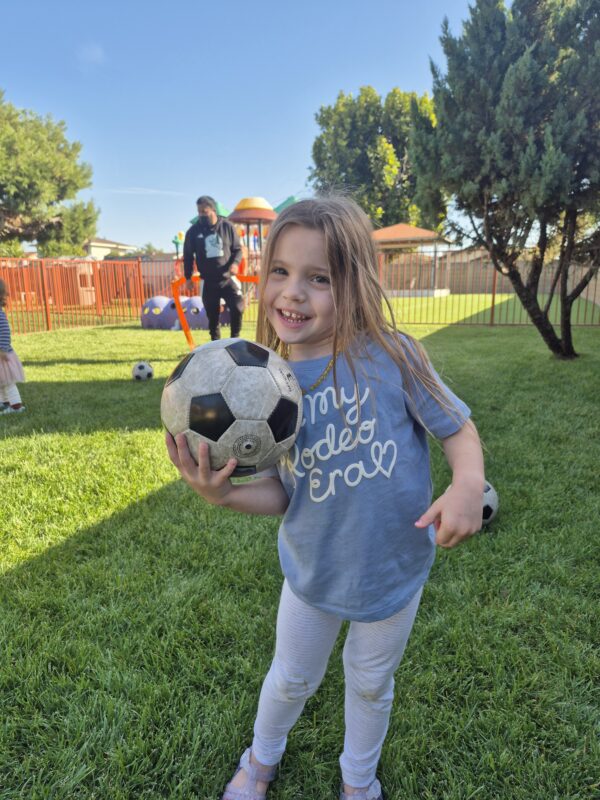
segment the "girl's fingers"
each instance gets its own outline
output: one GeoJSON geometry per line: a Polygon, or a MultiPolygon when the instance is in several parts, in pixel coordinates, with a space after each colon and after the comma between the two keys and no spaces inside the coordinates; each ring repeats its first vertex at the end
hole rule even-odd
{"type": "Polygon", "coordinates": [[[211,473],[210,462],[208,452],[208,445],[204,442],[199,442],[197,453],[198,472],[199,478],[205,483],[209,482],[211,473]]]}
{"type": "Polygon", "coordinates": [[[196,465],[190,451],[187,440],[184,434],[179,434],[175,437],[181,468],[189,472],[195,469],[196,465]]]}
{"type": "Polygon", "coordinates": [[[218,470],[212,470],[210,463],[209,450],[208,444],[204,443],[200,443],[198,449],[198,469],[199,477],[206,483],[211,482],[215,485],[219,485],[230,478],[237,465],[237,460],[233,458],[228,461],[225,466],[218,470]]]}
{"type": "Polygon", "coordinates": [[[228,480],[233,473],[238,463],[235,458],[230,459],[224,467],[216,471],[211,469],[208,444],[204,442],[199,443],[197,451],[197,462],[193,459],[185,434],[179,434],[174,438],[167,432],[165,438],[169,456],[172,462],[182,473],[186,473],[186,479],[192,479],[199,485],[209,486],[210,484],[214,486],[219,485],[228,480]]]}
{"type": "Polygon", "coordinates": [[[172,435],[167,431],[165,431],[165,441],[169,457],[172,463],[179,469],[179,458],[177,445],[172,435]]]}
{"type": "Polygon", "coordinates": [[[236,467],[238,462],[235,458],[231,458],[227,463],[218,473],[224,480],[228,480],[230,478],[236,467]]]}
{"type": "Polygon", "coordinates": [[[432,524],[435,524],[436,530],[439,530],[441,507],[438,500],[431,504],[431,505],[415,523],[415,527],[424,528],[432,524]]]}

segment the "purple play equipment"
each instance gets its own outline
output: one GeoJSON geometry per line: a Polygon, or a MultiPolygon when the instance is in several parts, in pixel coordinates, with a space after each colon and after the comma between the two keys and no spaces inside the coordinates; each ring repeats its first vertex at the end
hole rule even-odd
{"type": "MultiPolygon", "coordinates": [[[[174,300],[170,297],[168,304],[165,305],[159,317],[159,328],[166,330],[179,330],[181,329],[174,300]]],[[[190,300],[188,297],[182,297],[180,298],[183,311],[187,317],[190,300]]]]}
{"type": "Polygon", "coordinates": [[[165,306],[173,300],[164,296],[155,296],[150,298],[143,304],[141,312],[141,322],[142,328],[149,329],[158,329],[162,327],[159,321],[160,316],[165,306]]]}
{"type": "Polygon", "coordinates": [[[208,322],[206,312],[201,299],[199,296],[192,296],[186,310],[186,316],[190,329],[208,329],[208,322]]]}
{"type": "MultiPolygon", "coordinates": [[[[208,330],[208,320],[206,312],[200,296],[194,296],[189,299],[189,304],[184,309],[190,329],[197,329],[208,330]]],[[[229,324],[230,320],[229,310],[225,306],[220,315],[220,320],[221,324],[229,324]]]]}
{"type": "MultiPolygon", "coordinates": [[[[174,330],[181,330],[174,299],[163,296],[155,296],[147,300],[142,307],[141,318],[142,328],[151,329],[174,330]]],[[[190,329],[208,330],[208,319],[200,296],[185,297],[181,295],[180,300],[183,311],[187,318],[190,329]]],[[[230,324],[230,312],[225,306],[220,316],[220,324],[230,324]]]]}

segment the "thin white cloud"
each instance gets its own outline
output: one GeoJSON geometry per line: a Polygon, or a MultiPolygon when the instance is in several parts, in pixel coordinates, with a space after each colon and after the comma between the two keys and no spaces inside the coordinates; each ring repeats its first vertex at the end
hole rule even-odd
{"type": "Polygon", "coordinates": [[[112,194],[136,195],[141,196],[160,195],[188,197],[188,195],[182,192],[142,187],[125,187],[123,188],[107,189],[106,192],[112,194]]]}
{"type": "Polygon", "coordinates": [[[77,52],[77,57],[81,65],[101,65],[106,61],[106,57],[104,49],[100,44],[91,42],[89,43],[85,43],[79,46],[77,52]]]}

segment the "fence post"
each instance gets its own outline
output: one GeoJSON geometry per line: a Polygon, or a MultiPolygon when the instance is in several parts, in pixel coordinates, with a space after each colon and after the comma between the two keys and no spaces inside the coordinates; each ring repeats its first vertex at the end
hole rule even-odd
{"type": "Polygon", "coordinates": [[[103,309],[101,293],[101,285],[98,267],[97,263],[95,261],[92,263],[93,285],[94,289],[96,310],[97,315],[101,318],[103,314],[103,309]]]}
{"type": "Polygon", "coordinates": [[[494,265],[493,269],[492,292],[491,310],[490,321],[490,326],[494,326],[495,302],[496,291],[497,285],[497,280],[498,272],[494,265]]]}
{"type": "Polygon", "coordinates": [[[139,311],[144,302],[144,291],[143,284],[142,263],[141,258],[137,258],[137,276],[138,282],[139,300],[138,307],[137,311],[139,311]]]}
{"type": "Polygon", "coordinates": [[[49,299],[48,295],[45,271],[45,263],[44,259],[40,259],[40,279],[45,311],[46,327],[47,331],[51,331],[51,320],[49,299]]]}

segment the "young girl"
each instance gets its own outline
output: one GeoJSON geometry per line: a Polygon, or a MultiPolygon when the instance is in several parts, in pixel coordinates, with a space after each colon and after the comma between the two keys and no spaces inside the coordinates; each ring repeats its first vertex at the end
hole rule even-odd
{"type": "Polygon", "coordinates": [[[6,283],[0,279],[0,413],[4,414],[25,412],[25,407],[22,402],[16,383],[25,381],[22,364],[11,345],[11,335],[10,326],[4,310],[8,296],[6,283]]]}
{"type": "Polygon", "coordinates": [[[347,198],[304,199],[282,212],[270,230],[261,276],[257,339],[288,358],[304,393],[304,420],[291,456],[266,475],[241,485],[230,481],[235,459],[218,472],[210,469],[206,444],[199,447],[196,465],[183,435],[167,438],[168,454],[186,482],[208,502],[248,513],[283,515],[279,533],[279,555],[285,577],[277,619],[275,655],[261,691],[251,747],[247,749],[221,800],[262,800],[285,749],[287,737],[308,698],[318,689],[343,620],[351,621],[343,653],[345,676],[345,739],[340,761],[342,777],[341,800],[381,800],[383,794],[376,772],[393,700],[394,674],[402,657],[434,557],[435,544],[450,548],[480,529],[484,480],[482,450],[467,407],[439,380],[419,342],[397,331],[379,283],[371,223],[357,205],[347,198]],[[451,487],[432,504],[426,430],[440,439],[453,474],[451,487]]]}

